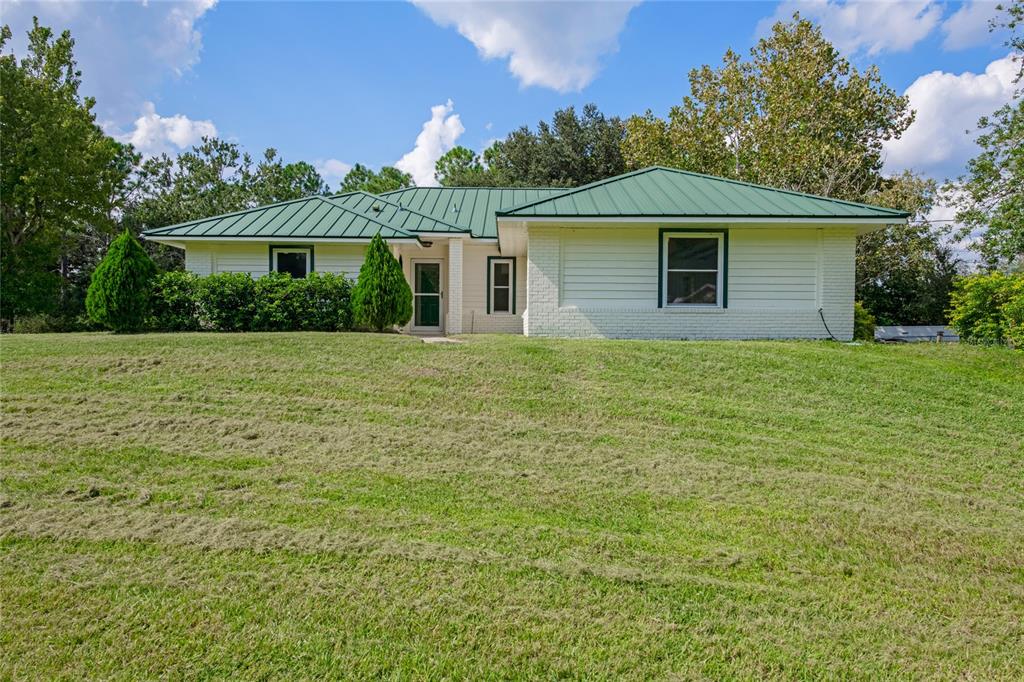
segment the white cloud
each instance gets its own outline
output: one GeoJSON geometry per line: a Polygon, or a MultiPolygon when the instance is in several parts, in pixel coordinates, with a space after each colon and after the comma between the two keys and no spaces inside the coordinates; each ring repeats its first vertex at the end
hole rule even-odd
{"type": "Polygon", "coordinates": [[[795,11],[799,11],[802,17],[809,19],[820,25],[824,36],[845,54],[865,53],[873,56],[884,51],[893,52],[907,51],[933,31],[940,22],[943,12],[940,5],[930,0],[908,0],[896,2],[880,2],[856,0],[841,3],[827,0],[786,0],[777,6],[774,15],[758,22],[757,34],[767,34],[775,21],[789,21],[795,11]]]}
{"type": "Polygon", "coordinates": [[[142,115],[134,121],[134,129],[126,133],[119,133],[109,130],[119,141],[131,143],[137,151],[147,157],[166,152],[172,154],[196,144],[205,136],[217,136],[217,129],[211,120],[193,120],[181,114],[165,117],[158,114],[152,102],[144,102],[142,115]]]}
{"type": "Polygon", "coordinates": [[[942,46],[948,50],[960,50],[980,45],[991,44],[996,39],[994,33],[989,31],[989,21],[1001,12],[994,1],[975,0],[961,6],[959,10],[945,20],[942,24],[942,30],[946,35],[942,46]]]}
{"type": "Polygon", "coordinates": [[[428,0],[412,0],[439,26],[454,26],[459,33],[473,43],[484,59],[507,58],[509,71],[525,86],[539,85],[562,92],[579,91],[592,82],[600,69],[602,56],[618,51],[617,39],[632,8],[638,5],[638,1],[593,2],[435,2],[428,0]]]}
{"type": "Polygon", "coordinates": [[[425,186],[437,185],[434,173],[436,161],[445,153],[452,148],[465,129],[458,114],[453,113],[454,103],[449,99],[446,104],[436,105],[431,108],[431,118],[423,124],[422,129],[416,139],[415,147],[394,164],[398,169],[411,175],[416,185],[425,186]]]}
{"type": "Polygon", "coordinates": [[[82,94],[96,97],[99,118],[123,124],[136,115],[143,102],[152,98],[157,87],[167,78],[181,77],[199,62],[203,38],[196,24],[215,4],[216,0],[179,0],[174,2],[4,2],[4,22],[10,25],[14,34],[12,45],[16,54],[23,55],[27,42],[25,33],[31,28],[33,15],[38,16],[42,25],[49,26],[57,33],[69,28],[75,41],[75,56],[82,73],[82,94]]]}
{"type": "Polygon", "coordinates": [[[1012,100],[1014,88],[1013,79],[1017,72],[1017,65],[1011,54],[990,63],[983,74],[968,72],[958,74],[936,71],[920,76],[907,89],[904,94],[910,97],[910,106],[917,112],[915,121],[900,139],[886,143],[886,171],[893,172],[908,168],[939,179],[956,176],[962,173],[967,160],[978,153],[974,141],[977,120],[1012,100]]]}
{"type": "Polygon", "coordinates": [[[332,158],[324,160],[317,160],[314,165],[317,171],[321,176],[329,185],[333,185],[341,181],[345,176],[352,169],[352,165],[336,159],[332,158]]]}

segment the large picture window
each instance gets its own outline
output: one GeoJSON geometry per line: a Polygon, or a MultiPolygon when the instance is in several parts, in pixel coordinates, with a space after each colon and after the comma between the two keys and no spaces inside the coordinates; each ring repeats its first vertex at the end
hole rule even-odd
{"type": "Polygon", "coordinates": [[[514,292],[515,264],[515,259],[490,257],[488,261],[488,313],[501,314],[515,314],[515,296],[514,292]]]}
{"type": "Polygon", "coordinates": [[[294,278],[306,278],[312,270],[312,247],[304,247],[282,246],[280,247],[271,247],[271,267],[273,271],[289,274],[294,278]]]}
{"type": "Polygon", "coordinates": [[[663,234],[662,255],[662,299],[666,307],[679,306],[723,307],[724,291],[723,279],[724,269],[723,233],[667,232],[663,234]]]}

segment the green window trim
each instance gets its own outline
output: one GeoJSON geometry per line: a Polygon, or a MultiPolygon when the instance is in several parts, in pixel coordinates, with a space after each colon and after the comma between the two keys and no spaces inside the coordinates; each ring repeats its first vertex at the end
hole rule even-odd
{"type": "Polygon", "coordinates": [[[492,288],[491,284],[492,262],[497,261],[510,262],[510,289],[511,311],[506,313],[504,311],[499,314],[506,314],[513,315],[517,314],[516,307],[516,258],[505,256],[488,256],[486,268],[486,314],[492,314],[492,288]]]}
{"type": "Polygon", "coordinates": [[[724,228],[675,228],[663,227],[658,230],[658,308],[666,308],[664,288],[665,269],[664,265],[665,261],[664,246],[666,233],[697,233],[722,234],[722,300],[721,309],[728,309],[728,274],[729,252],[729,230],[724,228]]]}
{"type": "Polygon", "coordinates": [[[308,270],[309,274],[315,272],[315,263],[314,246],[311,244],[270,244],[268,247],[268,272],[275,272],[274,256],[276,250],[281,250],[285,249],[296,250],[301,249],[308,250],[309,256],[309,266],[308,270]]]}

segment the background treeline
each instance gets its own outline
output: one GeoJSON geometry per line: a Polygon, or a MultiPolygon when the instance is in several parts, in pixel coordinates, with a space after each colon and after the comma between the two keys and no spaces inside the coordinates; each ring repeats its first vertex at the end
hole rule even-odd
{"type": "MultiPolygon", "coordinates": [[[[913,214],[911,224],[867,235],[858,242],[857,295],[881,323],[932,323],[944,321],[953,284],[961,268],[947,243],[970,232],[987,269],[1019,270],[1024,252],[1024,121],[1021,98],[980,121],[979,152],[962,178],[940,185],[909,171],[890,177],[882,175],[884,141],[900,137],[914,119],[907,100],[887,86],[873,66],[861,72],[844,59],[813,24],[796,16],[778,24],[744,56],[728,50],[719,66],[706,65],[689,72],[690,92],[662,118],[649,111],[624,119],[603,114],[595,105],[557,110],[551,120],[517,129],[479,155],[463,146],[452,149],[436,163],[436,179],[447,186],[577,186],[654,164],[907,210],[913,214]],[[926,217],[939,199],[956,204],[963,232],[952,235],[949,224],[930,224],[926,217]]],[[[272,148],[256,159],[232,143],[210,138],[182,154],[142,159],[132,148],[107,136],[95,122],[94,100],[79,93],[80,77],[73,58],[74,39],[36,24],[29,33],[28,52],[19,60],[7,48],[12,33],[5,25],[0,42],[0,323],[7,330],[19,317],[42,316],[40,323],[63,329],[85,326],[85,294],[90,278],[114,236],[304,196],[359,189],[377,193],[413,184],[409,175],[389,166],[376,171],[357,163],[337,188],[330,188],[309,162],[285,163],[272,148]]],[[[180,270],[183,264],[179,250],[146,243],[159,271],[180,270]]],[[[1024,50],[1018,29],[1023,13],[1021,0],[1015,0],[998,21],[1011,29],[1010,49],[1024,50]]]]}

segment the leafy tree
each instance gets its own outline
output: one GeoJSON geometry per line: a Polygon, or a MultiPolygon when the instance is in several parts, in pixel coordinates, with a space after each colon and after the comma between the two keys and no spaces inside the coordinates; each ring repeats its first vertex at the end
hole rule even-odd
{"type": "Polygon", "coordinates": [[[493,181],[490,174],[484,166],[479,156],[474,152],[466,147],[456,146],[440,157],[435,165],[435,179],[443,186],[455,187],[484,186],[491,185],[493,181]]]}
{"type": "MultiPolygon", "coordinates": [[[[973,234],[978,237],[972,245],[982,256],[990,267],[1007,266],[1024,268],[1024,103],[1019,88],[1015,93],[1015,100],[999,109],[990,116],[982,117],[977,124],[981,134],[975,139],[981,151],[976,157],[968,161],[966,174],[943,188],[948,200],[957,208],[956,219],[962,226],[959,236],[963,238],[973,234]]],[[[1006,8],[1007,17],[992,22],[991,27],[1005,26],[1013,31],[1006,45],[1019,53],[1024,51],[1024,37],[1017,32],[1024,23],[1024,2],[1016,0],[1006,8]]],[[[1024,76],[1024,58],[1022,62],[1014,82],[1019,83],[1024,76]]]]}
{"type": "MultiPolygon", "coordinates": [[[[146,160],[135,173],[122,224],[138,233],[144,230],[327,192],[329,188],[314,168],[306,162],[284,164],[274,149],[267,149],[262,160],[257,163],[236,144],[214,138],[203,138],[201,143],[175,157],[164,154],[146,160]]],[[[181,268],[181,251],[148,242],[146,246],[163,271],[181,268]]]]}
{"type": "Polygon", "coordinates": [[[329,193],[328,185],[312,165],[303,161],[286,164],[278,157],[275,149],[269,147],[264,153],[264,158],[246,179],[252,196],[252,203],[258,206],[316,195],[325,195],[329,193]]]}
{"type": "Polygon", "coordinates": [[[897,225],[858,237],[856,261],[856,296],[882,324],[937,324],[943,322],[954,280],[958,273],[959,263],[943,240],[949,230],[933,227],[925,218],[936,199],[936,183],[907,171],[900,175],[882,181],[881,188],[867,197],[867,202],[904,210],[912,214],[908,225],[897,225]]]}
{"type": "Polygon", "coordinates": [[[378,232],[371,241],[356,284],[351,295],[353,316],[357,325],[367,327],[379,331],[407,324],[413,315],[412,294],[399,262],[390,252],[385,242],[378,232]]]}
{"type": "Polygon", "coordinates": [[[0,31],[0,137],[4,141],[0,148],[0,298],[4,323],[9,324],[16,315],[55,309],[59,298],[62,252],[77,241],[78,235],[88,229],[107,234],[113,229],[112,211],[133,157],[130,149],[104,134],[95,122],[94,99],[79,95],[80,75],[73,57],[74,42],[67,30],[57,37],[35,19],[28,35],[28,53],[20,61],[12,54],[2,52],[13,35],[6,24],[0,31]]]}
{"type": "Polygon", "coordinates": [[[509,134],[505,140],[496,142],[484,152],[484,165],[490,177],[489,182],[497,186],[531,185],[536,186],[578,186],[620,174],[626,169],[621,147],[625,132],[624,123],[617,117],[607,118],[594,104],[586,104],[580,117],[572,106],[556,111],[551,122],[539,121],[536,133],[524,126],[509,134]]]}
{"type": "Polygon", "coordinates": [[[86,299],[86,307],[91,320],[117,332],[134,332],[143,328],[149,315],[152,280],[156,273],[156,266],[136,239],[129,231],[125,231],[113,241],[106,255],[93,273],[86,299]]]}
{"type": "Polygon", "coordinates": [[[375,172],[365,166],[357,163],[344,177],[339,188],[339,193],[362,191],[377,194],[413,186],[412,176],[390,166],[383,166],[379,172],[375,172]]]}
{"type": "Polygon", "coordinates": [[[964,340],[986,343],[1003,343],[1009,341],[1016,347],[1021,348],[1024,343],[1024,273],[1008,275],[998,271],[981,273],[958,279],[952,296],[950,310],[950,323],[964,340]]]}
{"type": "Polygon", "coordinates": [[[823,37],[819,28],[795,14],[791,22],[774,24],[771,35],[761,39],[751,51],[749,61],[728,50],[719,69],[706,66],[690,71],[690,94],[662,120],[649,113],[627,120],[622,153],[630,168],[656,164],[856,201],[879,185],[883,143],[900,135],[914,119],[906,97],[901,97],[883,83],[875,66],[859,72],[823,37]]]}

